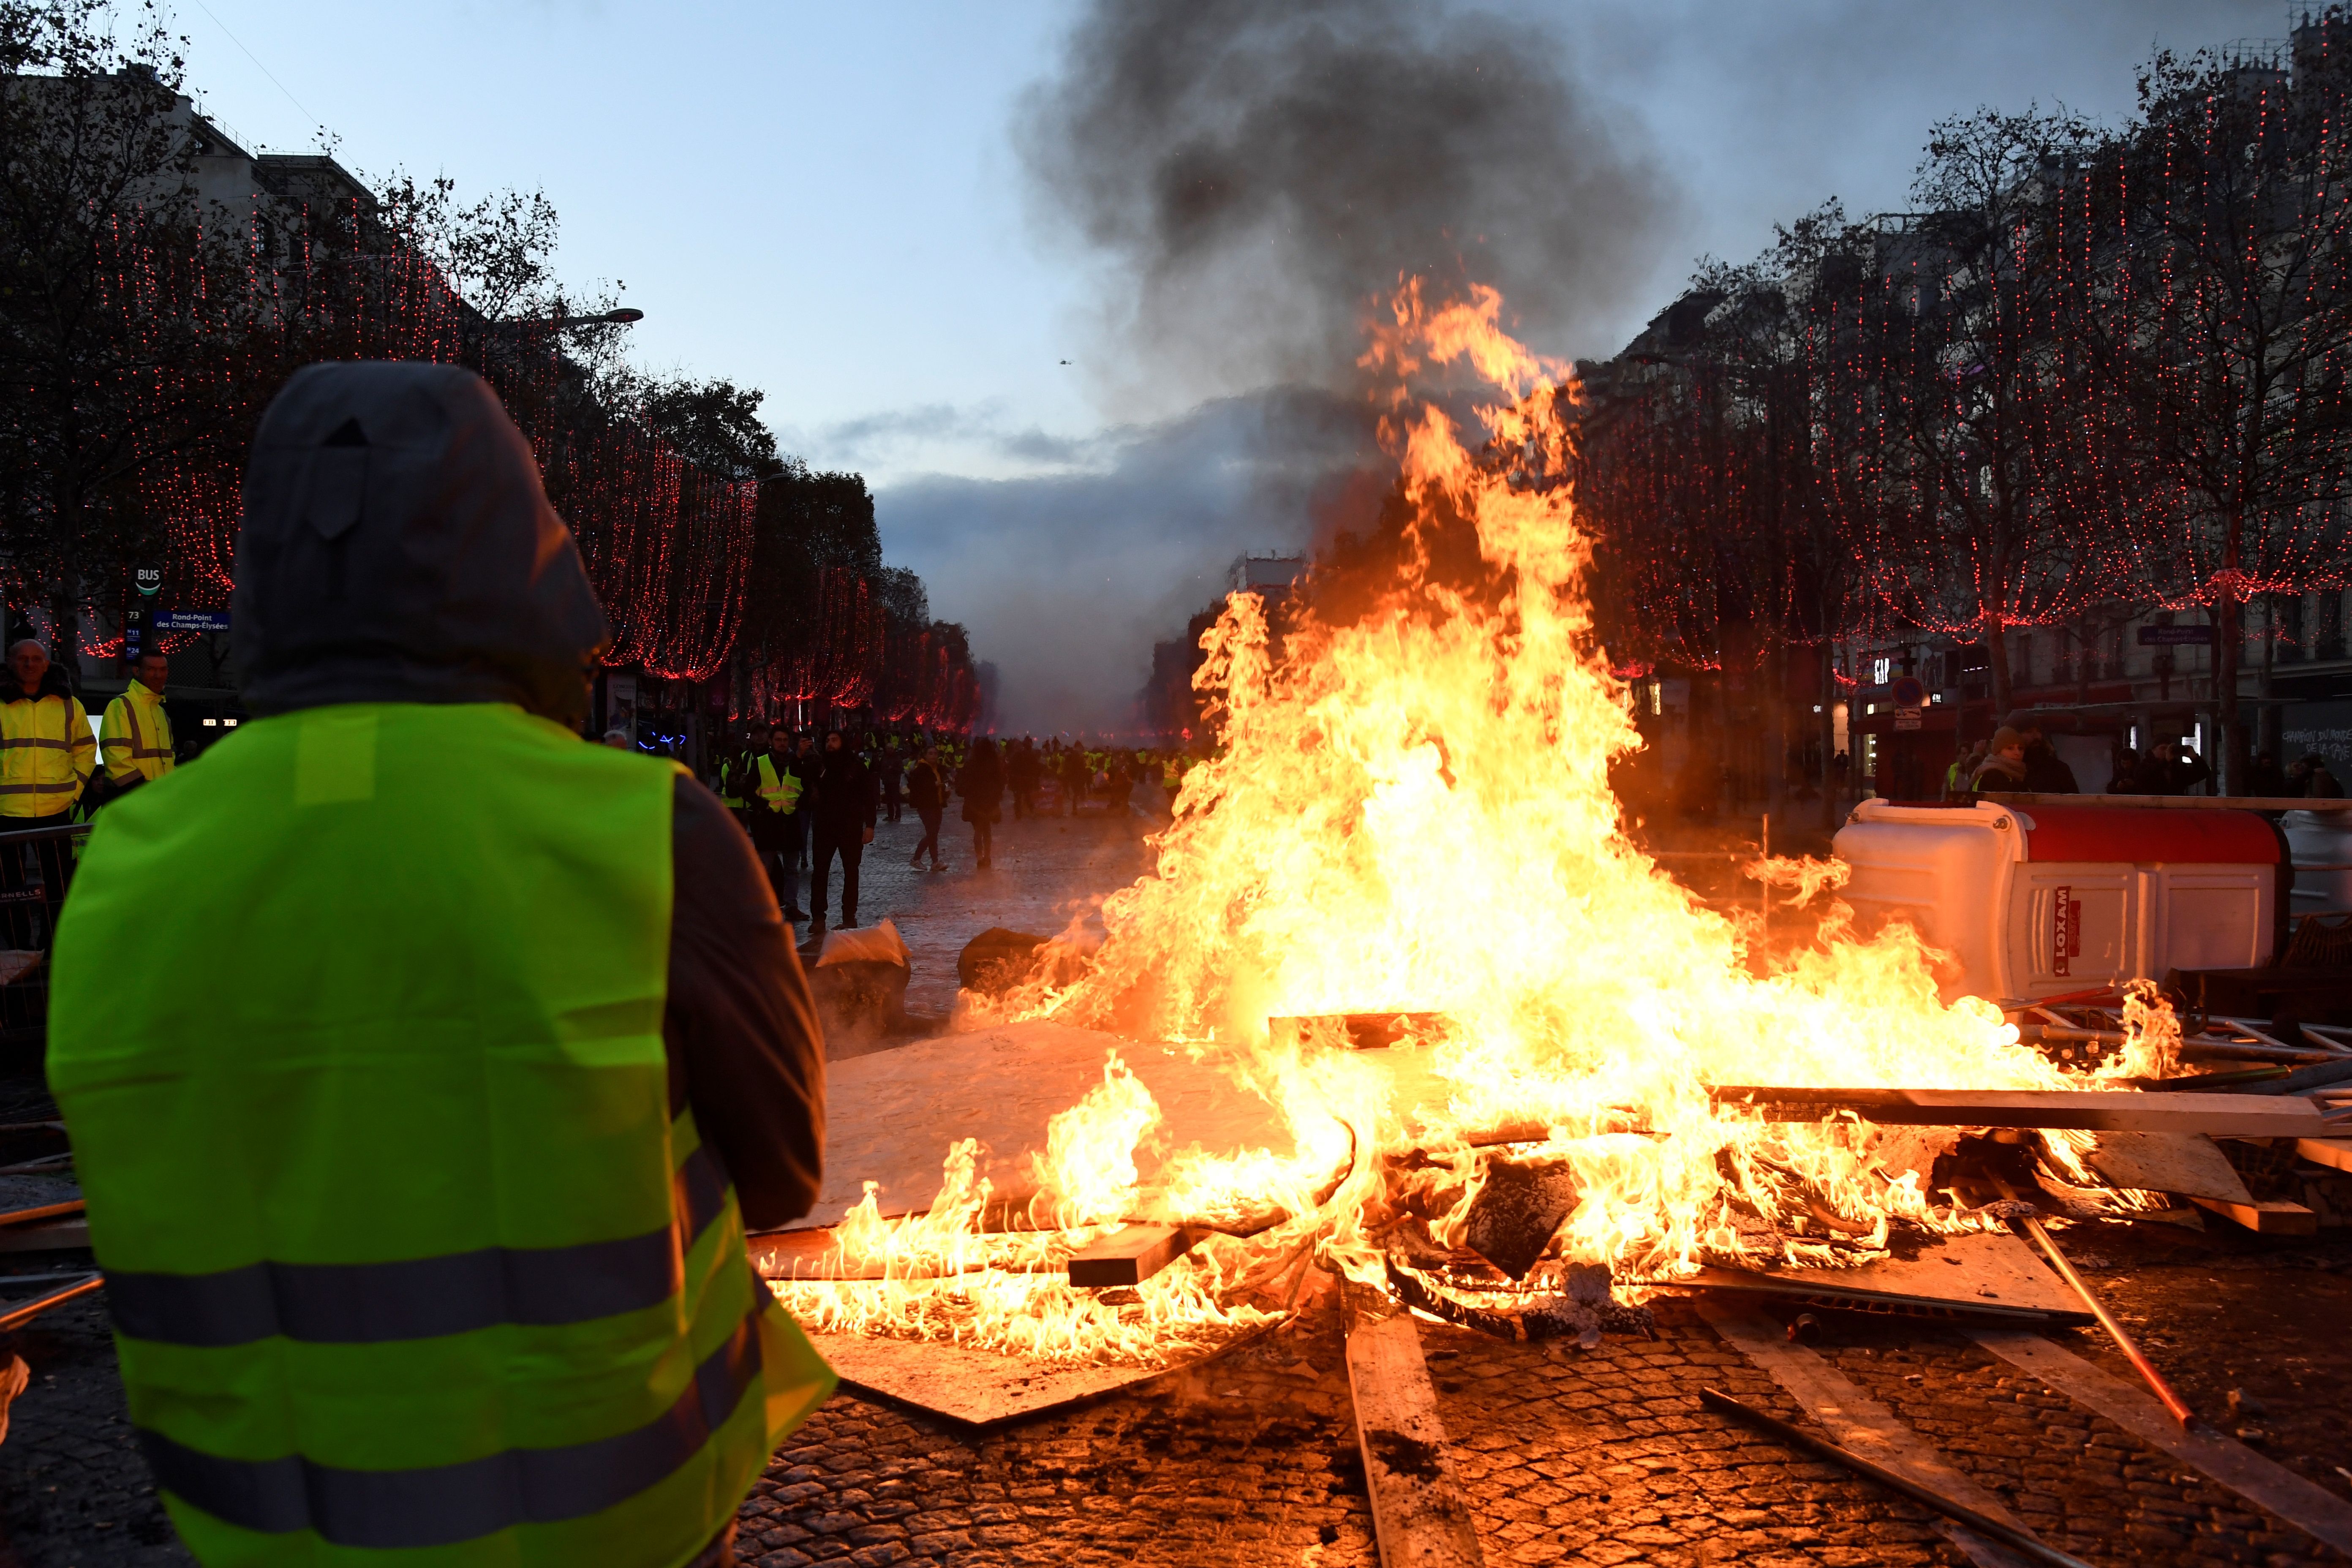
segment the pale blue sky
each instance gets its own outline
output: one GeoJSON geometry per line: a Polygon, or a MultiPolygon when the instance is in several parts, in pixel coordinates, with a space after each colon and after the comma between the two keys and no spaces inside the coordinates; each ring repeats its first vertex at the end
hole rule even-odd
{"type": "MultiPolygon", "coordinates": [[[[647,317],[634,331],[641,363],[755,384],[784,444],[819,466],[858,467],[877,486],[887,547],[929,580],[939,612],[964,618],[1014,685],[1074,658],[1037,630],[1036,604],[1086,595],[1085,679],[1057,686],[1053,703],[1102,708],[1139,682],[1168,616],[1206,595],[1237,543],[1303,540],[1308,524],[1252,508],[1234,521],[1230,486],[1204,488],[1193,515],[1170,500],[1165,463],[1137,462],[1156,490],[1133,514],[1150,538],[1148,581],[1124,581],[1117,497],[1122,457],[1177,428],[1202,399],[1260,390],[1148,373],[1115,330],[1121,282],[1041,216],[1008,132],[1024,89],[1054,72],[1078,5],[1063,0],[864,5],[561,0],[173,0],[199,98],[236,134],[281,151],[308,149],[323,121],[355,170],[451,174],[464,195],[543,185],[563,218],[561,270],[574,284],[617,278],[647,317]],[[1055,498],[1085,494],[1082,560],[1055,498]],[[985,513],[996,525],[978,540],[956,520],[985,513]],[[1038,530],[1023,533],[1034,483],[1038,530]]],[[[1672,295],[1699,253],[1747,257],[1769,241],[1769,226],[1835,193],[1856,213],[1898,206],[1930,121],[1979,105],[2056,100],[2105,118],[2130,110],[2133,66],[2158,41],[2179,48],[2284,33],[2288,9],[2274,0],[1591,0],[1549,5],[1505,0],[1496,8],[1550,20],[1577,77],[1665,174],[1669,210],[1648,276],[1584,341],[1538,345],[1567,356],[1607,353],[1672,295]]]]}

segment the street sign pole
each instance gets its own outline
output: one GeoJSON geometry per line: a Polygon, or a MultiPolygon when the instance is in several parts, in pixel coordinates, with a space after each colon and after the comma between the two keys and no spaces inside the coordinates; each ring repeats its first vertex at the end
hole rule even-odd
{"type": "Polygon", "coordinates": [[[132,571],[131,593],[125,595],[121,611],[121,657],[126,672],[132,668],[145,649],[153,598],[161,587],[163,574],[159,567],[139,566],[132,571]]]}

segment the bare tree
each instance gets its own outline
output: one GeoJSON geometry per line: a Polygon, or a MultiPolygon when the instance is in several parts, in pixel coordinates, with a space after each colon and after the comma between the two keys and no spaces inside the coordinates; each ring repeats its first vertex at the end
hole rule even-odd
{"type": "Polygon", "coordinates": [[[2352,176],[2351,25],[2336,7],[2298,28],[2289,59],[2204,54],[2186,61],[2160,54],[2141,76],[2143,122],[2108,154],[2093,183],[2101,230],[2117,237],[2103,258],[2102,295],[2084,336],[2100,358],[2115,447],[2132,463],[2129,536],[2149,595],[2170,604],[2202,603],[2212,616],[2221,787],[2237,786],[2248,752],[2238,693],[2249,598],[2344,580],[2352,480],[2352,402],[2347,402],[2347,368],[2352,364],[2352,214],[2343,197],[2352,176]]]}
{"type": "Polygon", "coordinates": [[[1843,479],[1865,590],[1909,626],[1976,634],[1989,653],[1994,709],[2006,714],[2014,696],[2006,631],[2060,616],[2098,576],[2098,519],[2085,509],[2081,478],[2091,459],[2077,404],[2088,376],[2062,329],[2088,282],[2077,254],[2079,220],[2066,200],[2095,143],[2091,128],[2072,115],[1983,111],[1938,124],[1913,186],[1919,212],[1881,227],[1874,276],[1852,310],[1853,346],[1838,356],[1846,411],[1861,429],[1843,479]]]}

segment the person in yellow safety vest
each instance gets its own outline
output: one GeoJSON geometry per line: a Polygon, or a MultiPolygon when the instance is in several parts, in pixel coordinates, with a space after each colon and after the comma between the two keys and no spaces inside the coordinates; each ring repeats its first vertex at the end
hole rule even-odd
{"type": "Polygon", "coordinates": [[[9,649],[8,666],[14,679],[4,704],[0,702],[0,816],[10,819],[5,826],[14,831],[65,820],[94,772],[96,747],[86,712],[40,641],[27,637],[9,649]]]}
{"type": "MultiPolygon", "coordinates": [[[[11,831],[66,826],[94,770],[97,746],[85,711],[41,642],[27,638],[9,648],[5,700],[0,703],[0,827],[11,831]]],[[[45,904],[53,921],[72,879],[76,863],[68,834],[32,841],[45,904]]],[[[9,900],[6,938],[9,946],[25,950],[42,944],[34,928],[32,902],[9,900]]],[[[0,853],[0,892],[27,892],[31,885],[20,853],[0,853]]]]}
{"type": "Polygon", "coordinates": [[[759,807],[751,813],[752,837],[783,919],[799,923],[809,918],[798,901],[798,858],[806,822],[799,808],[807,769],[792,756],[793,737],[788,725],[775,726],[767,750],[759,755],[750,775],[752,796],[759,807]]]}
{"type": "Polygon", "coordinates": [[[100,813],[55,942],[47,1073],[73,1139],[92,1246],[104,1268],[131,1430],[180,1537],[206,1568],[718,1567],[731,1563],[738,1510],[781,1440],[831,1394],[835,1378],[749,1263],[745,1235],[804,1215],[822,1188],[824,1062],[809,986],[743,837],[713,795],[674,761],[584,742],[590,673],[611,635],[570,532],[545,499],[533,451],[479,376],[457,365],[335,362],[298,371],[260,421],[244,488],[231,635],[249,720],[184,768],[100,813]]]}
{"type": "Polygon", "coordinates": [[[134,678],[124,692],[109,704],[101,720],[100,743],[108,780],[118,795],[169,773],[174,767],[173,738],[163,699],[169,678],[169,658],[159,651],[148,651],[136,661],[134,678]]]}

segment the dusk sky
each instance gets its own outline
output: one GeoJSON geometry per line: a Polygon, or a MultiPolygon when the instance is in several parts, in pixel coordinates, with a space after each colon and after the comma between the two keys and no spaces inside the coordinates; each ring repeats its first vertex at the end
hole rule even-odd
{"type": "MultiPolygon", "coordinates": [[[[1311,153],[1265,175],[1265,222],[1173,286],[1109,235],[1130,216],[1116,207],[1153,150],[1072,134],[1125,109],[1099,56],[1074,56],[1073,30],[1107,15],[1133,34],[1138,12],[1076,3],[867,5],[416,0],[396,11],[290,0],[180,0],[175,17],[200,101],[237,137],[278,152],[315,147],[323,124],[340,158],[372,180],[397,169],[457,180],[460,195],[543,186],[563,219],[560,270],[576,286],[617,279],[647,316],[633,331],[642,364],[727,376],[767,395],[765,411],[785,447],[816,466],[864,471],[877,493],[886,548],[929,583],[935,613],[970,623],[977,653],[1004,674],[1004,722],[1013,729],[1115,721],[1148,668],[1150,642],[1178,630],[1244,548],[1307,541],[1328,420],[1299,413],[1275,385],[1316,380],[1297,303],[1379,256],[1297,256],[1317,246],[1291,232],[1318,176],[1311,153]],[[1261,299],[1257,260],[1283,287],[1261,299]]],[[[2160,45],[2179,50],[2284,35],[2291,16],[2276,0],[2129,0],[2129,4],[1833,4],[1832,0],[1367,6],[1390,53],[1412,46],[1461,62],[1488,57],[1518,84],[1496,89],[1550,106],[1541,146],[1515,142],[1465,220],[1537,286],[1537,347],[1565,357],[1608,353],[1669,300],[1700,255],[1744,258],[1770,242],[1771,226],[1835,195],[1850,213],[1905,206],[1906,188],[1931,122],[1982,104],[2053,102],[2107,121],[2134,104],[2134,66],[2160,45]]],[[[1280,120],[1286,104],[1246,101],[1215,75],[1202,112],[1280,120]]],[[[1371,86],[1346,108],[1367,123],[1392,128],[1412,108],[1371,86]]],[[[1341,12],[1339,27],[1370,37],[1375,24],[1341,12]]],[[[1361,300],[1320,300],[1344,323],[1361,300]]],[[[1424,190],[1395,222],[1433,210],[1424,190]]]]}

